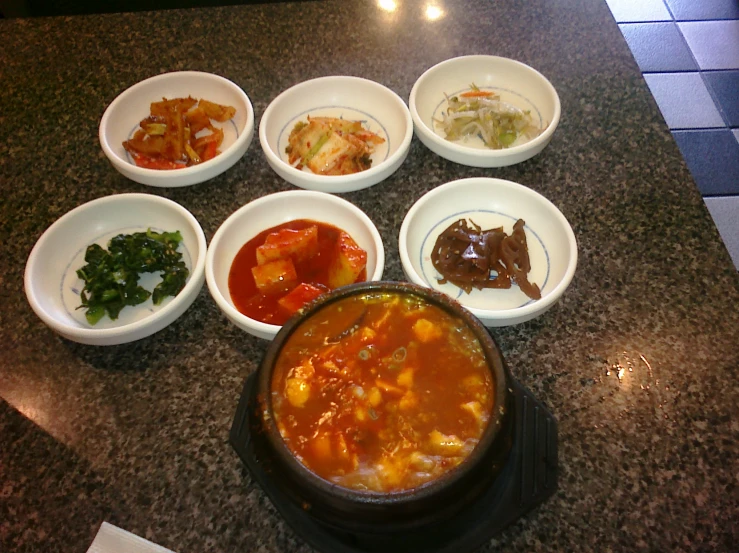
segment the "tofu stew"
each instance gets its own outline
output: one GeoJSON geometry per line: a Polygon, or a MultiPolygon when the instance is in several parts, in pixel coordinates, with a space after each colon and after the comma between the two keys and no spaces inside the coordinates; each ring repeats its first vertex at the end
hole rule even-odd
{"type": "Polygon", "coordinates": [[[306,468],[323,479],[348,489],[382,493],[409,490],[431,482],[460,464],[474,450],[489,422],[494,404],[494,384],[481,344],[471,329],[462,320],[418,295],[374,290],[345,297],[327,305],[300,323],[286,340],[277,357],[271,381],[271,403],[276,426],[289,450],[306,468]]]}

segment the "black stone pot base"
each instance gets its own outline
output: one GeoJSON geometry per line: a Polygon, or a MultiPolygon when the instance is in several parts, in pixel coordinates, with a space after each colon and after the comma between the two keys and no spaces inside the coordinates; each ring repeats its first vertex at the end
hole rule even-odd
{"type": "Polygon", "coordinates": [[[256,416],[250,406],[256,377],[253,373],[246,380],[230,433],[230,443],[282,516],[298,535],[318,551],[325,553],[464,553],[478,548],[507,526],[544,501],[555,492],[557,485],[557,427],[555,419],[529,391],[509,376],[509,386],[512,392],[514,410],[511,451],[504,465],[488,488],[443,524],[434,524],[400,535],[386,534],[358,534],[327,526],[311,515],[310,511],[299,507],[275,482],[275,476],[270,473],[269,453],[253,438],[250,417],[256,416]]]}

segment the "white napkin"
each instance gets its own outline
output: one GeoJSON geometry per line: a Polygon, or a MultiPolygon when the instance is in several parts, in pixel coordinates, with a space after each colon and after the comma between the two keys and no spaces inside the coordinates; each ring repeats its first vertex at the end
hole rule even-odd
{"type": "Polygon", "coordinates": [[[103,522],[100,528],[87,552],[88,553],[176,553],[172,551],[106,522],[103,522]]]}

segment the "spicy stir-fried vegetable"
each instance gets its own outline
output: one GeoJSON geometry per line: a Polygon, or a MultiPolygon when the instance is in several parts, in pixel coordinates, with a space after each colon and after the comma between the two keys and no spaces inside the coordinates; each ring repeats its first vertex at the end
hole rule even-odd
{"type": "Polygon", "coordinates": [[[529,282],[528,277],[531,268],[524,228],[525,223],[521,218],[515,223],[511,235],[507,235],[502,227],[484,230],[473,222],[471,228],[464,219],[459,219],[440,234],[435,243],[431,256],[432,263],[443,277],[437,281],[441,284],[451,282],[469,294],[472,289],[495,288],[509,289],[513,280],[530,299],[541,299],[541,293],[537,284],[529,282]]]}
{"type": "Polygon", "coordinates": [[[472,83],[471,90],[452,97],[447,97],[447,111],[443,115],[442,120],[435,120],[446,134],[446,140],[454,141],[474,136],[479,137],[490,149],[503,149],[519,143],[531,140],[540,134],[541,130],[534,123],[529,111],[524,111],[508,103],[501,101],[499,95],[491,91],[483,91],[472,83]]]}
{"type": "Polygon", "coordinates": [[[299,461],[320,477],[346,488],[376,492],[390,492],[415,488],[433,480],[456,467],[475,449],[487,425],[493,408],[493,383],[482,348],[474,333],[458,318],[414,295],[372,292],[342,299],[327,305],[294,330],[280,352],[272,378],[271,403],[276,423],[285,443],[299,461]]]}
{"type": "Polygon", "coordinates": [[[384,143],[384,139],[363,127],[361,121],[350,121],[338,118],[308,116],[308,122],[298,122],[290,134],[286,151],[289,157],[289,163],[299,169],[307,167],[314,173],[325,175],[344,175],[359,172],[370,168],[372,163],[371,155],[376,145],[384,143]]]}
{"type": "Polygon", "coordinates": [[[225,134],[221,129],[213,125],[212,120],[225,123],[237,113],[234,107],[217,104],[203,99],[199,100],[188,98],[165,99],[151,103],[150,115],[139,123],[140,127],[131,139],[122,143],[138,166],[153,169],[176,169],[198,164],[212,159],[219,153],[218,149],[222,143],[225,134]]]}
{"type": "Polygon", "coordinates": [[[140,232],[127,235],[121,234],[111,239],[107,251],[96,243],[88,246],[85,256],[86,265],[76,271],[78,277],[86,283],[81,293],[81,304],[77,309],[86,308],[86,320],[93,326],[107,313],[111,320],[116,320],[123,307],[141,304],[150,297],[155,305],[159,305],[167,296],[175,296],[184,288],[189,272],[177,249],[182,237],[179,231],[158,233],[149,229],[145,232],[140,232]],[[150,292],[137,284],[140,273],[160,272],[163,280],[150,292]]]}

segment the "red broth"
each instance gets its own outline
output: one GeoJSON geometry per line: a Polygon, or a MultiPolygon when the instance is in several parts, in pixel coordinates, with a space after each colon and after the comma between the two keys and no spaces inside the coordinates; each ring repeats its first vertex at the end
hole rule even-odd
{"type": "Polygon", "coordinates": [[[486,427],[493,409],[493,382],[482,347],[472,331],[460,319],[414,295],[374,292],[348,297],[327,305],[300,325],[287,340],[277,359],[271,383],[272,412],[283,440],[298,460],[319,477],[347,488],[373,492],[389,492],[412,489],[436,479],[462,462],[478,443],[486,427]]]}
{"type": "MultiPolygon", "coordinates": [[[[308,284],[324,292],[332,289],[329,278],[329,270],[336,258],[337,241],[344,231],[329,224],[308,220],[295,220],[265,230],[247,242],[236,255],[229,273],[228,285],[231,298],[237,310],[248,317],[268,324],[283,325],[295,311],[285,309],[279,302],[292,290],[284,289],[275,294],[265,295],[258,290],[252,270],[257,264],[257,249],[264,244],[268,236],[282,229],[301,230],[316,226],[318,230],[318,246],[315,254],[306,259],[294,260],[298,283],[308,284]]],[[[362,269],[355,282],[366,281],[366,270],[362,269]]]]}

